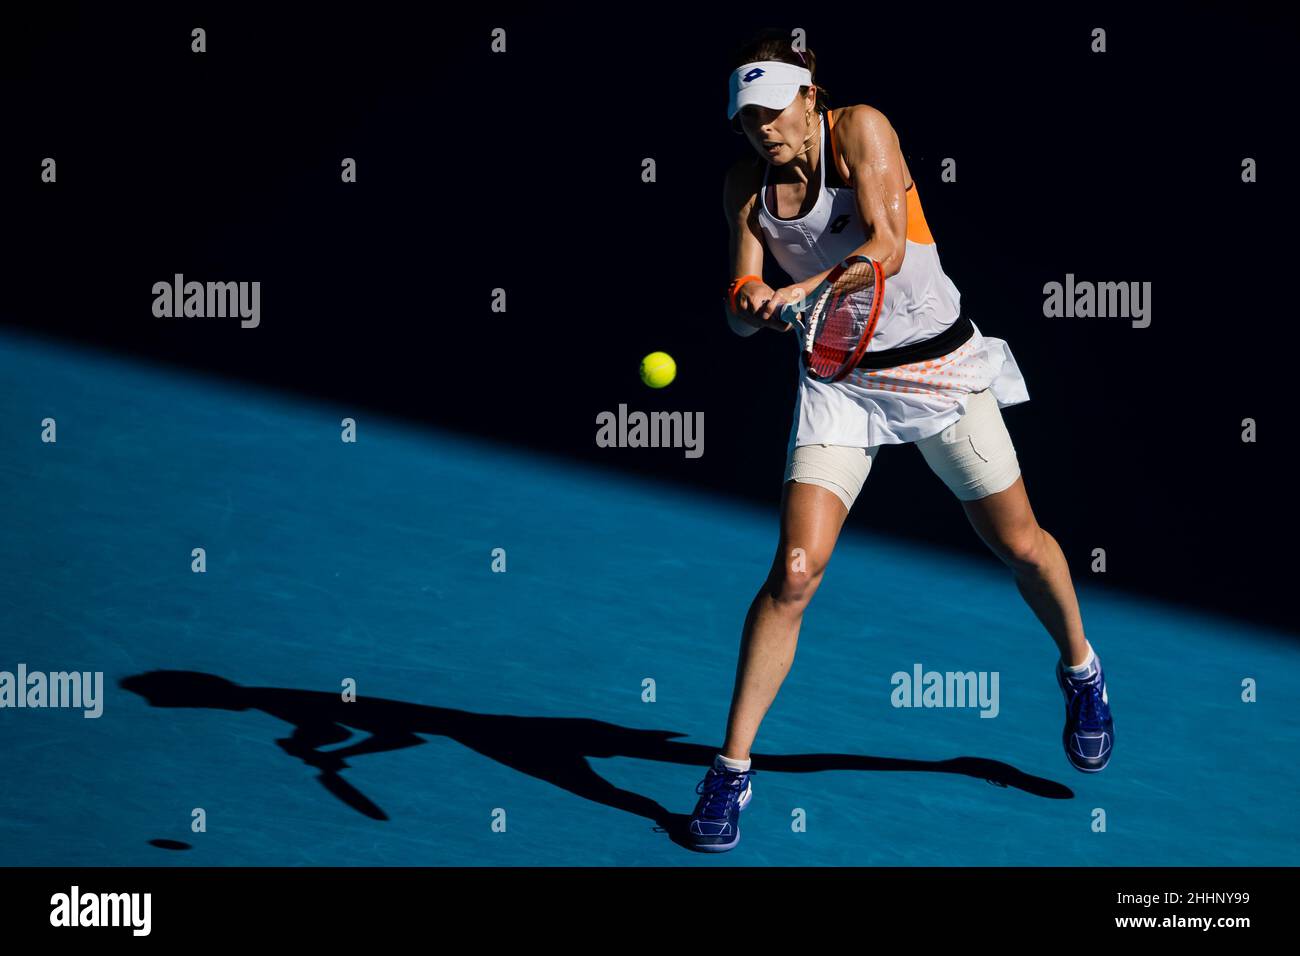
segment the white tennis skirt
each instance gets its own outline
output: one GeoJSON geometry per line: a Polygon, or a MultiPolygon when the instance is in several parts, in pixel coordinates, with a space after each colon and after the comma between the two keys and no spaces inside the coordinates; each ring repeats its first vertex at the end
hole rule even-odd
{"type": "Polygon", "coordinates": [[[988,390],[1001,408],[1030,400],[1026,383],[1006,341],[981,335],[977,325],[971,338],[957,349],[940,358],[879,370],[856,370],[840,383],[823,383],[809,378],[800,363],[800,380],[786,457],[801,445],[821,444],[866,447],[914,442],[937,434],[964,415],[970,395],[988,390]]]}

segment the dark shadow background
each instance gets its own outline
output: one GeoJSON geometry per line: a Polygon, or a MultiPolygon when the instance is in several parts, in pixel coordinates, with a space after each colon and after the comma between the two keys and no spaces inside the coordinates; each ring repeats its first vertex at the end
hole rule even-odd
{"type": "MultiPolygon", "coordinates": [[[[4,14],[0,67],[6,118],[0,173],[6,280],[0,322],[336,401],[354,415],[368,409],[589,463],[739,497],[771,507],[774,532],[796,374],[791,340],[766,333],[742,341],[725,328],[718,293],[729,275],[720,194],[724,169],[748,147],[725,123],[725,84],[733,48],[758,26],[804,27],[833,106],[865,101],[884,110],[897,128],[946,269],[981,330],[1011,343],[1033,400],[1005,411],[1037,514],[1085,578],[1093,547],[1107,550],[1106,584],[1293,629],[1292,381],[1297,340],[1290,230],[1296,207],[1290,153],[1295,22],[1265,6],[1207,2],[1148,12],[1091,3],[1056,10],[902,5],[852,11],[786,4],[561,10],[492,3],[466,11],[318,5],[234,12],[226,5],[52,6],[4,14]],[[178,272],[193,280],[261,280],[263,325],[153,319],[151,285],[178,272]],[[705,411],[705,457],[691,461],[674,449],[597,449],[595,415],[625,402],[633,409],[705,411]],[[1135,330],[1127,320],[1044,319],[1042,286],[1069,274],[1092,281],[1152,281],[1153,325],[1135,330]],[[680,378],[661,392],[639,384],[638,360],[655,348],[676,356],[680,378]],[[468,339],[502,371],[486,375],[457,344],[468,339]],[[341,158],[358,160],[359,184],[339,183],[341,158]],[[208,53],[189,52],[192,27],[208,29],[208,53]],[[1089,53],[1092,28],[1107,29],[1109,53],[1089,53]],[[39,183],[43,157],[58,160],[58,184],[39,183]],[[1259,183],[1240,182],[1243,157],[1259,161],[1259,183]],[[490,53],[490,30],[506,28],[508,53],[490,53]],[[1245,417],[1259,422],[1258,444],[1239,440],[1245,417]],[[489,311],[495,287],[507,289],[509,312],[489,311]],[[641,182],[642,158],[657,160],[658,182],[641,182]],[[957,160],[957,183],[939,181],[943,159],[957,160]]],[[[913,448],[887,450],[851,516],[849,526],[973,552],[983,551],[959,508],[913,448]]]]}
{"type": "MultiPolygon", "coordinates": [[[[378,821],[390,816],[363,792],[364,778],[350,773],[356,784],[341,776],[356,758],[425,744],[424,734],[442,736],[499,763],[581,797],[652,821],[680,843],[688,846],[688,815],[670,812],[651,797],[621,788],[603,778],[587,759],[620,756],[688,765],[708,764],[714,748],[675,740],[685,734],[669,730],[632,728],[588,718],[532,717],[477,712],[374,697],[343,703],[337,694],[275,687],[247,687],[205,672],[156,670],[127,676],[118,685],[159,708],[199,708],[234,711],[259,710],[293,728],[289,735],[274,741],[287,755],[319,770],[318,781],[333,795],[355,811],[378,821]]],[[[983,757],[963,756],[942,760],[919,760],[841,753],[755,754],[752,765],[761,772],[813,773],[829,770],[948,773],[969,776],[1045,799],[1073,799],[1075,793],[1061,782],[1028,774],[1005,762],[983,757]]],[[[164,849],[188,849],[174,841],[150,841],[164,849]]]]}

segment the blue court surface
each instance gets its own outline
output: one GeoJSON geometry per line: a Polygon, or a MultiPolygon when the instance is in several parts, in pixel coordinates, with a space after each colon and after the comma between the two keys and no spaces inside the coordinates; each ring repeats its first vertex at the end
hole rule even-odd
{"type": "MultiPolygon", "coordinates": [[[[670,835],[695,803],[694,788],[722,740],[744,614],[776,547],[777,513],[712,497],[209,377],[9,334],[0,339],[0,481],[5,517],[0,546],[0,672],[103,671],[102,717],[67,708],[0,708],[0,863],[8,865],[1295,865],[1299,860],[1300,649],[1292,636],[1112,593],[1076,572],[1086,628],[1105,665],[1116,726],[1116,754],[1105,773],[1085,776],[1066,764],[1053,646],[992,554],[972,559],[849,530],[805,619],[793,668],[755,745],[755,800],[743,814],[741,846],[717,857],[686,851],[670,835]],[[1000,710],[892,707],[892,673],[924,670],[998,672],[1000,710]],[[340,420],[357,417],[358,442],[340,442],[340,420]],[[57,444],[40,441],[43,419],[57,420],[57,444]],[[1241,701],[1243,678],[1258,681],[1258,702],[1241,701]],[[192,549],[206,549],[206,573],[191,571],[192,549]],[[496,548],[506,551],[506,573],[491,570],[496,548]],[[206,832],[191,832],[196,807],[206,815],[206,832]],[[350,678],[359,699],[341,699],[350,678]]],[[[917,494],[946,495],[937,482],[917,494]]]]}

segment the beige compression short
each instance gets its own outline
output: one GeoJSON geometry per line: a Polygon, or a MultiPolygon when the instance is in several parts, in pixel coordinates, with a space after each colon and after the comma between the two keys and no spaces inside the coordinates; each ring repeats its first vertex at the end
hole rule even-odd
{"type": "MultiPolygon", "coordinates": [[[[1020,469],[1014,447],[992,392],[987,389],[970,395],[965,412],[957,422],[937,434],[914,442],[933,471],[960,500],[975,500],[1006,489],[1020,476],[1020,469]]],[[[785,479],[822,486],[839,496],[847,510],[851,508],[863,485],[880,446],[864,448],[838,445],[813,444],[795,447],[787,465],[785,479]]]]}

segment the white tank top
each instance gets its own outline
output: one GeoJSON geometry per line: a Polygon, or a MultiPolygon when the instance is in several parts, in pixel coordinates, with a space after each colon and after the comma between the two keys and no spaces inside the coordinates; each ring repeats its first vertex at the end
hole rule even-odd
{"type": "MultiPolygon", "coordinates": [[[[882,370],[857,370],[839,383],[823,383],[809,378],[800,362],[800,382],[788,449],[814,443],[864,447],[911,442],[937,433],[961,417],[969,394],[991,387],[1001,407],[1028,400],[1027,388],[1005,341],[982,336],[977,327],[973,336],[959,348],[940,358],[882,370]]],[[[824,113],[819,118],[820,149],[815,178],[819,194],[811,210],[801,218],[781,219],[774,214],[775,203],[766,170],[759,193],[758,218],[769,251],[795,283],[831,268],[868,241],[853,189],[841,180],[835,158],[834,121],[824,113]]],[[[907,190],[907,233],[904,259],[898,274],[886,278],[880,317],[867,352],[889,349],[932,338],[952,325],[960,315],[960,292],[943,270],[913,182],[907,190]]]]}

